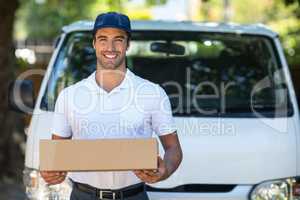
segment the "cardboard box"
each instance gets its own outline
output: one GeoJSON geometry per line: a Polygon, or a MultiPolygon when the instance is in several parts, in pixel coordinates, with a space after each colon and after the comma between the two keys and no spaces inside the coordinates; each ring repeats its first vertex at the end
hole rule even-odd
{"type": "Polygon", "coordinates": [[[156,138],[151,138],[147,139],[112,139],[90,140],[40,140],[40,170],[51,171],[115,171],[141,169],[157,169],[158,144],[156,138]]]}

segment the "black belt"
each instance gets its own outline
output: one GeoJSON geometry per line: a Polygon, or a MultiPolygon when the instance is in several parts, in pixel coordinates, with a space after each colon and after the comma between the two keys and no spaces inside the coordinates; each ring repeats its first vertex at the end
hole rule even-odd
{"type": "Polygon", "coordinates": [[[84,192],[96,195],[98,197],[101,199],[120,199],[125,198],[136,195],[140,193],[145,191],[145,188],[144,183],[141,183],[134,185],[121,189],[117,190],[103,189],[96,188],[92,186],[85,184],[80,183],[72,181],[74,186],[81,191],[84,192]]]}

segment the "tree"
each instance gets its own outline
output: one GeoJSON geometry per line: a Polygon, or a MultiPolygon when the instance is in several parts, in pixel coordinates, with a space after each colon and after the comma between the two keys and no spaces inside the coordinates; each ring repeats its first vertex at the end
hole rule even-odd
{"type": "MultiPolygon", "coordinates": [[[[14,156],[20,156],[20,152],[16,153],[17,146],[14,145],[13,135],[13,131],[17,122],[19,121],[19,117],[13,112],[9,110],[8,103],[8,87],[10,83],[14,80],[14,57],[13,34],[13,30],[15,18],[15,13],[19,6],[19,0],[12,0],[8,1],[2,0],[0,2],[0,44],[0,66],[1,70],[0,75],[0,99],[1,97],[0,106],[0,125],[1,129],[0,136],[0,177],[2,180],[4,176],[13,176],[16,178],[21,176],[20,172],[19,170],[19,174],[15,174],[15,169],[14,156]]],[[[22,170],[22,166],[18,169],[22,170]]]]}
{"type": "MultiPolygon", "coordinates": [[[[126,6],[131,5],[129,0],[60,0],[27,0],[22,6],[19,12],[20,16],[19,16],[18,20],[22,21],[23,25],[26,30],[27,39],[42,40],[53,40],[60,32],[62,26],[66,25],[78,20],[93,20],[96,15],[102,12],[113,11],[122,12],[127,13],[126,6]]],[[[144,6],[147,7],[164,4],[168,1],[166,0],[146,0],[144,6]]],[[[134,13],[130,12],[129,15],[134,16],[138,15],[145,18],[145,14],[141,15],[137,9],[134,13]]]]}
{"type": "Polygon", "coordinates": [[[284,1],[286,5],[290,5],[296,3],[297,1],[299,5],[300,4],[300,0],[284,0],[284,1]]]}
{"type": "Polygon", "coordinates": [[[293,67],[300,67],[300,21],[299,23],[300,17],[300,0],[283,0],[286,6],[288,7],[292,7],[292,10],[294,14],[294,18],[296,18],[295,23],[291,26],[289,26],[285,28],[285,34],[280,36],[282,39],[285,45],[285,50],[289,64],[293,67]]]}
{"type": "Polygon", "coordinates": [[[95,0],[63,0],[65,1],[50,0],[38,3],[40,2],[33,0],[28,0],[22,7],[23,11],[22,16],[25,19],[24,22],[27,33],[27,37],[31,39],[40,40],[53,40],[60,32],[62,26],[66,25],[78,20],[86,19],[90,19],[90,8],[95,2],[95,0]]]}
{"type": "Polygon", "coordinates": [[[156,5],[166,4],[167,0],[146,0],[146,4],[149,6],[156,5]]]}

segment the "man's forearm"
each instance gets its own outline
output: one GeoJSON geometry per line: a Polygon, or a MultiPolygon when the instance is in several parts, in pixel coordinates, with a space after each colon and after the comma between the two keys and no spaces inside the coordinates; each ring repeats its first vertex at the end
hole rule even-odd
{"type": "Polygon", "coordinates": [[[71,137],[62,137],[55,134],[52,134],[52,140],[59,140],[63,139],[61,140],[66,139],[71,139],[71,137]]]}
{"type": "Polygon", "coordinates": [[[164,161],[167,169],[167,178],[174,173],[179,166],[182,160],[182,152],[180,148],[177,147],[179,146],[175,146],[168,148],[165,153],[164,157],[164,161]]]}

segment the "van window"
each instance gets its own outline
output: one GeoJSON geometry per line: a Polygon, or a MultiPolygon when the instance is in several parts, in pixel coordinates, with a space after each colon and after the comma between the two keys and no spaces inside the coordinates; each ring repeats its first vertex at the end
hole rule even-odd
{"type": "MultiPolygon", "coordinates": [[[[133,33],[129,49],[127,53],[127,66],[136,74],[160,85],[164,88],[170,99],[174,116],[204,116],[217,117],[221,116],[236,117],[282,117],[292,115],[293,111],[288,96],[287,88],[275,47],[271,39],[262,36],[219,33],[187,32],[139,31],[133,33]]],[[[96,68],[95,52],[92,46],[92,37],[90,32],[75,32],[68,35],[58,55],[45,93],[42,100],[41,109],[53,111],[55,100],[62,89],[83,79],[90,75],[96,68]]]]}

